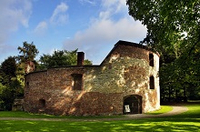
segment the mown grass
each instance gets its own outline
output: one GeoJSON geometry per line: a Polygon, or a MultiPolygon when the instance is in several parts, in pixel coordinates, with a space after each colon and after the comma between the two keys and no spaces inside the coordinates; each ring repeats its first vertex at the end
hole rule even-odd
{"type": "Polygon", "coordinates": [[[172,110],[174,108],[171,106],[170,106],[165,105],[161,106],[159,110],[146,113],[147,114],[156,115],[166,113],[172,110]]]}
{"type": "Polygon", "coordinates": [[[125,116],[123,115],[118,115],[102,116],[59,116],[44,114],[36,114],[30,113],[19,111],[0,111],[0,118],[3,117],[8,117],[23,118],[45,118],[49,119],[47,118],[60,119],[94,119],[109,118],[122,118],[125,116]]]}
{"type": "Polygon", "coordinates": [[[0,117],[13,117],[28,118],[57,118],[58,116],[43,114],[35,114],[19,111],[0,111],[0,117]]]}
{"type": "MultiPolygon", "coordinates": [[[[77,119],[98,118],[120,118],[124,117],[123,115],[119,115],[103,116],[59,116],[44,114],[36,114],[30,113],[19,111],[0,111],[0,117],[13,117],[28,118],[62,118],[77,119]]],[[[163,105],[159,110],[147,113],[145,114],[152,114],[154,115],[161,114],[171,111],[173,108],[172,107],[167,105],[163,105]]]]}
{"type": "Polygon", "coordinates": [[[147,132],[162,131],[168,132],[183,131],[187,131],[198,132],[200,127],[200,104],[195,104],[191,105],[187,105],[189,111],[186,112],[182,114],[170,117],[160,118],[155,118],[137,119],[121,121],[119,120],[105,121],[101,120],[95,121],[86,121],[85,119],[77,121],[25,121],[4,120],[6,121],[1,120],[0,123],[0,131],[5,132],[12,132],[16,131],[21,132],[39,132],[43,131],[48,132],[75,132],[79,131],[83,132],[87,131],[98,132],[119,132],[123,131],[124,132],[143,131],[147,132]]]}

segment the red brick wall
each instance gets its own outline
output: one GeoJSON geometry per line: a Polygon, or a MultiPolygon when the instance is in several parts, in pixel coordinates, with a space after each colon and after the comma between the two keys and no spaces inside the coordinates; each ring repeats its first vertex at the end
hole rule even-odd
{"type": "Polygon", "coordinates": [[[144,48],[140,48],[135,46],[120,44],[113,49],[100,66],[90,66],[92,67],[84,66],[77,66],[61,68],[53,68],[46,71],[38,72],[31,73],[26,75],[25,99],[24,108],[26,111],[33,112],[42,112],[50,114],[63,115],[88,115],[111,114],[123,114],[123,101],[124,97],[131,95],[138,95],[142,97],[142,112],[152,111],[159,108],[159,79],[157,76],[159,65],[159,59],[158,55],[144,48]],[[82,90],[73,90],[72,87],[73,79],[72,74],[83,74],[83,86],[82,90]],[[155,89],[149,89],[149,78],[152,74],[155,78],[155,89]],[[153,53],[155,57],[155,66],[153,67],[149,66],[149,53],[153,53]],[[40,109],[39,105],[39,100],[41,99],[45,100],[45,107],[40,109]]]}

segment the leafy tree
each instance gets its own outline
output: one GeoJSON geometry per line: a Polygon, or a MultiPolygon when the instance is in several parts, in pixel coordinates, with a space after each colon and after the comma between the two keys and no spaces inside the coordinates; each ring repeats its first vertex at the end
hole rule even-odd
{"type": "Polygon", "coordinates": [[[25,81],[24,76],[26,74],[26,70],[27,64],[28,62],[32,62],[36,65],[38,65],[36,61],[35,62],[35,58],[39,52],[35,45],[34,46],[33,42],[30,44],[25,41],[24,43],[23,41],[23,46],[21,47],[19,46],[18,48],[20,56],[19,54],[17,58],[18,60],[17,66],[17,70],[16,72],[18,81],[20,82],[22,87],[25,85],[24,82],[25,81]]]}
{"type": "Polygon", "coordinates": [[[18,47],[19,53],[22,54],[17,57],[9,57],[3,62],[2,63],[0,67],[0,109],[5,110],[10,110],[12,109],[12,105],[15,98],[19,98],[23,97],[24,80],[25,69],[27,62],[33,61],[31,62],[33,62],[36,56],[39,52],[38,51],[33,43],[29,44],[27,42],[23,42],[23,47],[18,47]],[[18,62],[16,60],[17,58],[18,62]]]}
{"type": "Polygon", "coordinates": [[[17,67],[15,59],[15,57],[8,57],[3,63],[2,61],[1,68],[1,75],[3,78],[3,79],[2,83],[4,84],[8,83],[8,84],[10,83],[12,78],[15,77],[16,77],[16,71],[17,67]]]}
{"type": "Polygon", "coordinates": [[[25,41],[24,43],[23,41],[23,47],[18,47],[19,53],[23,54],[18,56],[21,62],[34,61],[35,58],[39,52],[36,47],[33,43],[33,42],[30,44],[25,41]]]}
{"type": "Polygon", "coordinates": [[[129,14],[135,19],[140,21],[145,25],[147,26],[148,32],[146,37],[143,42],[145,42],[151,45],[151,46],[166,45],[170,48],[172,47],[175,48],[175,45],[181,43],[181,47],[183,45],[192,45],[191,48],[195,45],[200,41],[199,32],[200,34],[200,29],[199,24],[200,14],[199,12],[200,4],[199,0],[186,0],[188,1],[182,0],[177,1],[171,0],[136,0],[128,0],[127,3],[129,7],[129,14]],[[180,42],[181,38],[183,40],[180,42]]]}
{"type": "MultiPolygon", "coordinates": [[[[45,69],[53,67],[58,67],[67,66],[76,65],[77,61],[77,53],[78,49],[71,51],[64,50],[58,51],[53,51],[55,52],[51,55],[47,54],[42,54],[44,55],[40,57],[40,63],[41,61],[40,67],[41,69],[45,69]]],[[[91,61],[87,60],[85,60],[84,63],[90,65],[92,64],[91,61]]]]}
{"type": "Polygon", "coordinates": [[[197,91],[196,94],[200,99],[199,88],[200,82],[198,69],[200,69],[200,65],[198,60],[200,53],[200,10],[200,0],[181,0],[177,1],[171,0],[127,0],[127,4],[129,8],[129,13],[134,19],[142,22],[147,28],[147,34],[145,39],[140,43],[144,43],[158,51],[161,55],[161,66],[160,70],[161,84],[161,98],[165,96],[167,91],[169,99],[170,98],[174,97],[190,95],[192,91],[197,91]],[[173,73],[169,71],[173,69],[173,73]]]}
{"type": "Polygon", "coordinates": [[[12,105],[15,98],[23,95],[23,87],[22,87],[20,82],[17,78],[16,70],[17,71],[16,57],[9,57],[3,62],[2,62],[0,70],[0,109],[6,110],[10,110],[12,109],[12,105]]]}
{"type": "Polygon", "coordinates": [[[4,110],[4,103],[3,96],[3,92],[5,88],[6,87],[2,84],[3,78],[0,73],[0,110],[4,110]]]}

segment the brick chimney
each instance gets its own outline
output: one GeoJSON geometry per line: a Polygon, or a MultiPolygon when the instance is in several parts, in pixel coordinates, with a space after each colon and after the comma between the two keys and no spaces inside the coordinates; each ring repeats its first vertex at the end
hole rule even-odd
{"type": "Polygon", "coordinates": [[[84,64],[84,52],[78,52],[77,59],[77,66],[83,66],[84,64]]]}

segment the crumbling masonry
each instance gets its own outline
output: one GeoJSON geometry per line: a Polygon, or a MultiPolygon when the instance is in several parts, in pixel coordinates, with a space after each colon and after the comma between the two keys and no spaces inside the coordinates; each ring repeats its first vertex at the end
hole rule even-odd
{"type": "Polygon", "coordinates": [[[59,115],[97,115],[120,114],[134,114],[157,110],[160,108],[160,97],[159,78],[158,74],[159,68],[159,54],[152,51],[145,46],[125,41],[118,41],[110,52],[100,65],[93,65],[89,66],[83,65],[84,53],[82,52],[78,52],[78,62],[77,66],[68,66],[60,68],[53,68],[43,71],[29,73],[25,77],[26,80],[24,104],[24,110],[29,112],[38,113],[42,112],[43,113],[59,115]]]}

